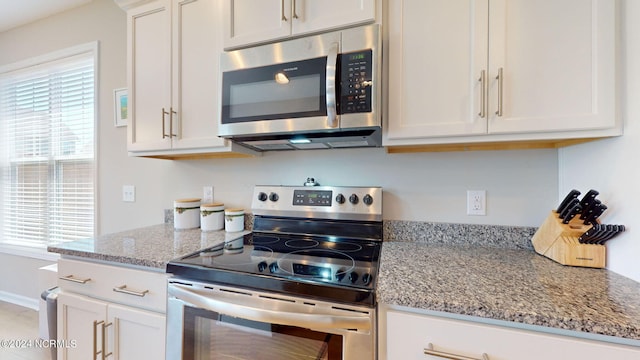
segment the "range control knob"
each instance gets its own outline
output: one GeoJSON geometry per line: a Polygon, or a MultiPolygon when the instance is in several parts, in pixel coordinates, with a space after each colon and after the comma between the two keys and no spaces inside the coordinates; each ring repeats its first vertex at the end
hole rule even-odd
{"type": "Polygon", "coordinates": [[[373,197],[371,195],[367,194],[363,197],[363,202],[367,205],[369,206],[370,205],[373,203],[373,197]]]}
{"type": "Polygon", "coordinates": [[[269,264],[269,271],[272,273],[276,273],[278,270],[278,266],[276,262],[272,262],[274,263],[269,264]]]}
{"type": "Polygon", "coordinates": [[[346,269],[342,268],[338,270],[335,275],[337,281],[340,282],[343,280],[346,274],[345,270],[346,269]]]}
{"type": "Polygon", "coordinates": [[[356,280],[357,282],[359,276],[358,275],[356,272],[350,272],[348,278],[351,283],[356,283],[356,280]]]}
{"type": "Polygon", "coordinates": [[[259,262],[261,263],[258,263],[257,267],[258,267],[259,272],[263,272],[268,266],[267,262],[263,261],[259,262]]]}
{"type": "Polygon", "coordinates": [[[269,194],[269,200],[273,202],[277,202],[279,199],[279,197],[277,193],[276,193],[273,192],[269,194]]]}
{"type": "Polygon", "coordinates": [[[344,195],[342,194],[338,194],[335,199],[338,204],[344,204],[346,200],[344,195]]]}
{"type": "Polygon", "coordinates": [[[362,277],[362,283],[366,285],[368,285],[371,281],[371,275],[368,273],[364,273],[362,277]]]}
{"type": "Polygon", "coordinates": [[[355,194],[351,194],[349,198],[349,202],[354,205],[358,204],[359,200],[359,197],[355,194]]]}
{"type": "Polygon", "coordinates": [[[258,195],[258,200],[263,202],[267,200],[268,198],[267,194],[263,192],[260,192],[258,195]]]}

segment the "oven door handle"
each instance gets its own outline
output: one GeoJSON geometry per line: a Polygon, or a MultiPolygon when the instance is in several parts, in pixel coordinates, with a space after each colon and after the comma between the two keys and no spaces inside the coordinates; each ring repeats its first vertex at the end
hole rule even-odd
{"type": "Polygon", "coordinates": [[[338,128],[337,102],[336,89],[337,86],[336,81],[337,63],[339,43],[332,43],[328,50],[326,70],[326,96],[327,118],[327,127],[332,128],[338,128]]]}
{"type": "Polygon", "coordinates": [[[168,294],[190,305],[217,313],[239,318],[267,323],[300,327],[322,330],[325,329],[356,329],[362,331],[370,330],[372,325],[368,314],[348,316],[327,314],[310,314],[302,312],[289,312],[282,310],[274,310],[264,309],[246,304],[239,304],[231,302],[232,299],[220,300],[211,298],[209,293],[174,283],[168,287],[168,294]]]}

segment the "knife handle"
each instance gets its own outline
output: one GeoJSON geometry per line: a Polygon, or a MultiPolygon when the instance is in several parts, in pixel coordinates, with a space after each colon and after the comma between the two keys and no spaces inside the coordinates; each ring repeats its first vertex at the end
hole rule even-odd
{"type": "Polygon", "coordinates": [[[569,192],[561,202],[558,207],[556,211],[559,214],[563,212],[572,200],[577,198],[580,194],[580,191],[574,189],[569,192]]]}
{"type": "Polygon", "coordinates": [[[563,219],[563,224],[568,224],[578,213],[582,212],[582,206],[578,203],[576,203],[568,212],[563,219]]]}
{"type": "Polygon", "coordinates": [[[562,219],[564,219],[570,212],[575,206],[580,204],[579,200],[576,198],[574,198],[570,200],[570,201],[560,213],[559,216],[562,219]]]}
{"type": "Polygon", "coordinates": [[[598,225],[593,225],[593,226],[583,233],[578,239],[579,243],[583,244],[587,242],[593,234],[594,233],[596,232],[596,226],[598,225]]]}
{"type": "Polygon", "coordinates": [[[594,199],[591,203],[587,204],[583,209],[583,211],[580,217],[580,219],[584,220],[600,206],[602,205],[601,201],[597,199],[594,199]]]}
{"type": "Polygon", "coordinates": [[[597,242],[598,245],[602,245],[606,242],[614,238],[621,233],[625,231],[625,226],[623,225],[612,225],[613,229],[607,236],[603,238],[598,241],[597,242]]]}
{"type": "Polygon", "coordinates": [[[591,224],[596,224],[596,220],[602,215],[607,208],[607,206],[603,204],[597,204],[593,207],[592,207],[588,214],[586,215],[583,223],[586,225],[591,224]]]}
{"type": "Polygon", "coordinates": [[[580,202],[583,208],[589,208],[592,204],[597,195],[599,195],[599,192],[593,189],[591,189],[585,194],[580,202]]]}

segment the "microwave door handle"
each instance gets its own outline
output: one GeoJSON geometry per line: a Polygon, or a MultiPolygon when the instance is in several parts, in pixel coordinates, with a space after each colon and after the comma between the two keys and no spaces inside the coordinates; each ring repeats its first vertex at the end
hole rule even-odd
{"type": "Polygon", "coordinates": [[[214,299],[208,296],[207,293],[176,284],[172,284],[168,288],[168,293],[176,298],[185,302],[190,305],[217,313],[239,318],[266,323],[285,325],[314,329],[349,329],[368,330],[372,327],[368,316],[343,316],[323,314],[310,314],[298,312],[289,312],[281,310],[277,311],[263,309],[258,306],[251,306],[244,304],[236,304],[229,301],[225,301],[214,299]]]}
{"type": "Polygon", "coordinates": [[[336,98],[336,75],[339,43],[332,43],[327,54],[326,77],[326,95],[327,117],[327,127],[332,128],[338,128],[338,120],[336,98]]]}

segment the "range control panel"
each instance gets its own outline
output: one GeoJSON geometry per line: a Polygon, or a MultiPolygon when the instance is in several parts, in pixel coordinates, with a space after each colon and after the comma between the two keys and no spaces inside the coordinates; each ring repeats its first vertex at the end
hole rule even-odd
{"type": "Polygon", "coordinates": [[[256,215],[301,217],[310,218],[324,218],[350,220],[361,220],[382,221],[382,187],[348,187],[326,186],[255,186],[252,204],[252,211],[256,215]]]}

